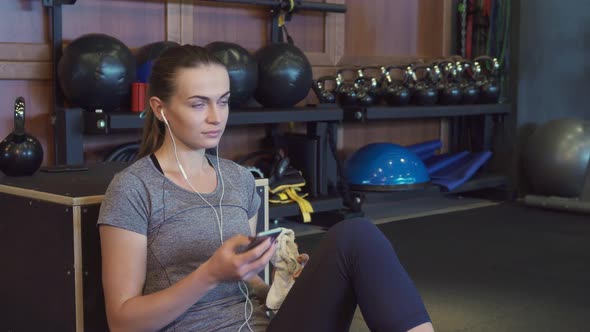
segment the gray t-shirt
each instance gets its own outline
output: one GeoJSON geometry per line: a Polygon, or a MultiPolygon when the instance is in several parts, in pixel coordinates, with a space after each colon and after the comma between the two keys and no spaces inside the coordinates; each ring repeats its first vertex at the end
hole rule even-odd
{"type": "MultiPolygon", "coordinates": [[[[147,255],[146,278],[143,291],[144,296],[159,291],[171,286],[192,272],[208,259],[221,244],[218,223],[212,208],[197,195],[173,183],[158,170],[149,156],[137,161],[116,175],[109,186],[101,206],[98,223],[115,226],[147,236],[147,255]]],[[[182,315],[162,331],[237,331],[244,322],[244,298],[236,281],[221,284],[207,293],[182,315]]],[[[223,236],[225,240],[239,234],[251,235],[248,220],[256,214],[261,201],[256,191],[254,178],[248,170],[232,161],[219,159],[225,189],[223,199],[223,236]]],[[[269,320],[257,301],[253,299],[254,311],[249,323],[254,331],[265,331],[269,320]]],[[[218,210],[222,189],[216,157],[207,155],[208,160],[217,172],[218,183],[214,192],[201,195],[218,210]]],[[[246,326],[241,331],[248,331],[246,326]]]]}

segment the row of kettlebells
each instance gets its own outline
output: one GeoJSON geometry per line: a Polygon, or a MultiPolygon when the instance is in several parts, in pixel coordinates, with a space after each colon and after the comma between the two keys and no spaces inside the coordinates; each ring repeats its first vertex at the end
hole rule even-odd
{"type": "Polygon", "coordinates": [[[471,61],[458,57],[454,57],[426,64],[414,64],[390,66],[371,66],[359,68],[341,68],[335,76],[322,76],[314,82],[313,90],[321,103],[337,103],[343,106],[357,106],[366,107],[384,103],[391,106],[403,106],[411,104],[422,105],[432,105],[439,104],[446,105],[488,103],[497,103],[500,95],[499,73],[500,65],[497,59],[487,56],[480,56],[471,61]]]}

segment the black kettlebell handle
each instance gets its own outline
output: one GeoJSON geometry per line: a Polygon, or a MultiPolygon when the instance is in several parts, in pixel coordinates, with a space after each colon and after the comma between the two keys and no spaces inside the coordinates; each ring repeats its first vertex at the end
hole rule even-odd
{"type": "Polygon", "coordinates": [[[383,81],[384,79],[387,84],[389,84],[393,83],[393,79],[391,77],[391,71],[393,70],[397,70],[403,73],[404,73],[404,75],[401,82],[405,82],[407,79],[407,66],[399,65],[393,65],[387,67],[383,66],[380,68],[382,73],[383,81]]]}
{"type": "Polygon", "coordinates": [[[456,68],[455,63],[456,62],[451,59],[443,59],[436,62],[436,64],[440,69],[444,77],[447,77],[454,72],[456,68]]]}
{"type": "Polygon", "coordinates": [[[417,66],[413,66],[414,77],[415,81],[417,78],[417,83],[423,83],[427,84],[428,80],[432,80],[432,76],[431,70],[432,72],[432,67],[428,65],[419,65],[417,66]]]}
{"type": "Polygon", "coordinates": [[[482,64],[486,71],[486,75],[496,76],[499,72],[500,66],[499,62],[497,58],[486,55],[475,57],[474,62],[482,64]]]}
{"type": "Polygon", "coordinates": [[[481,71],[481,67],[478,62],[474,61],[467,60],[463,60],[458,64],[458,68],[459,76],[460,76],[470,81],[476,81],[480,79],[481,71]]]}
{"type": "Polygon", "coordinates": [[[370,70],[374,70],[379,71],[380,67],[376,66],[368,66],[357,69],[357,76],[354,82],[354,86],[357,88],[373,89],[377,89],[379,84],[375,77],[369,76],[365,76],[366,71],[370,70]]]}
{"type": "Polygon", "coordinates": [[[442,81],[446,80],[446,72],[442,69],[441,68],[440,64],[435,62],[428,65],[430,69],[428,72],[430,80],[434,83],[437,84],[442,81]]]}
{"type": "Polygon", "coordinates": [[[324,90],[326,87],[326,81],[332,81],[336,82],[336,76],[328,75],[318,78],[315,82],[316,82],[316,88],[317,86],[320,90],[324,90]]]}
{"type": "Polygon", "coordinates": [[[355,77],[355,73],[357,73],[357,69],[351,68],[343,68],[337,71],[337,78],[342,82],[344,82],[348,81],[350,82],[354,81],[355,77]],[[352,76],[348,77],[345,77],[345,73],[352,73],[352,76]]]}
{"type": "Polygon", "coordinates": [[[361,73],[363,77],[364,75],[365,77],[366,72],[371,71],[375,71],[373,72],[377,73],[381,72],[381,66],[374,65],[372,66],[366,66],[359,69],[359,77],[361,73]]]}
{"type": "Polygon", "coordinates": [[[335,76],[327,75],[321,77],[317,79],[314,85],[314,89],[316,89],[319,91],[332,91],[336,90],[338,84],[337,79],[335,76]],[[326,85],[324,83],[328,81],[333,81],[335,82],[335,86],[330,90],[326,90],[326,85]]]}
{"type": "Polygon", "coordinates": [[[446,58],[447,60],[452,62],[456,64],[465,61],[465,60],[466,59],[459,55],[453,55],[446,58]]]}
{"type": "Polygon", "coordinates": [[[419,80],[415,69],[414,65],[410,64],[405,67],[405,74],[404,83],[408,85],[410,85],[417,84],[419,80]]]}
{"type": "Polygon", "coordinates": [[[25,135],[25,100],[22,96],[15,99],[14,110],[14,129],[13,134],[20,136],[25,135]]]}

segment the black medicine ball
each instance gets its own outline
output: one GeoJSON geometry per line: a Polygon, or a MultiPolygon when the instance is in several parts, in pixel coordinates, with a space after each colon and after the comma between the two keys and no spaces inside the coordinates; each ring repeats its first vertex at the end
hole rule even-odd
{"type": "Polygon", "coordinates": [[[163,53],[167,50],[171,48],[181,46],[178,43],[170,41],[163,41],[159,42],[155,42],[144,46],[137,50],[135,57],[137,66],[137,81],[148,83],[151,74],[151,70],[153,66],[153,62],[163,53]]]}
{"type": "Polygon", "coordinates": [[[99,109],[106,111],[112,111],[118,109],[124,103],[129,101],[131,83],[135,80],[136,70],[135,58],[127,46],[116,38],[103,34],[87,34],[76,39],[65,48],[58,65],[58,75],[62,90],[70,102],[87,110],[92,111],[99,109]]]}
{"type": "Polygon", "coordinates": [[[312,85],[313,81],[311,64],[303,52],[294,45],[287,43],[275,43],[265,46],[256,52],[255,57],[258,61],[259,67],[259,71],[258,86],[254,94],[254,98],[261,104],[266,107],[292,107],[307,96],[312,85]]]}
{"type": "Polygon", "coordinates": [[[258,63],[249,52],[238,44],[226,42],[213,42],[204,47],[213,53],[227,68],[230,80],[230,94],[231,92],[230,103],[233,106],[238,106],[249,100],[252,96],[257,86],[258,78],[258,63]]]}

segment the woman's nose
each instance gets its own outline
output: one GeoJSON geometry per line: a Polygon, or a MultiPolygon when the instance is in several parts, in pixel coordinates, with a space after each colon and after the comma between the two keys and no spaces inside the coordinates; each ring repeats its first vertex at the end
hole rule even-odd
{"type": "Polygon", "coordinates": [[[215,124],[220,122],[220,110],[218,106],[214,104],[212,105],[210,105],[208,109],[207,120],[210,123],[215,123],[215,124]]]}

